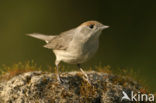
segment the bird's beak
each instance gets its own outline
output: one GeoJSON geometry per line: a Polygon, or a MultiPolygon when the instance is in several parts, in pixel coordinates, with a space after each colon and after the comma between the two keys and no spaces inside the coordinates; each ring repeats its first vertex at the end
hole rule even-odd
{"type": "Polygon", "coordinates": [[[109,26],[103,25],[101,28],[102,30],[108,28],[109,28],[109,26]]]}

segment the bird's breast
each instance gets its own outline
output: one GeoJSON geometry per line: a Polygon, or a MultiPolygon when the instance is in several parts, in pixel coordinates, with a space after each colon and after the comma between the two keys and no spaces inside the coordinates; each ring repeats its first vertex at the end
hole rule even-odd
{"type": "Polygon", "coordinates": [[[72,50],[69,51],[72,56],[75,62],[76,61],[78,63],[84,63],[85,62],[92,57],[93,57],[96,52],[98,48],[98,40],[91,40],[93,41],[89,41],[83,44],[78,44],[72,47],[72,50]]]}

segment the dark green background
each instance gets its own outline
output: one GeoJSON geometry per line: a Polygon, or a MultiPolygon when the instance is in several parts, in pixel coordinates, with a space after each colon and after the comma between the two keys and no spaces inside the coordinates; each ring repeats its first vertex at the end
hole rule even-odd
{"type": "Polygon", "coordinates": [[[152,90],[156,91],[156,27],[156,2],[148,0],[112,0],[47,0],[17,0],[1,0],[0,3],[0,65],[4,64],[9,65],[16,63],[20,61],[33,60],[39,65],[45,66],[48,65],[54,65],[54,60],[55,58],[51,51],[42,47],[44,42],[25,36],[25,34],[37,32],[47,34],[57,34],[61,32],[72,28],[77,26],[83,22],[89,20],[96,20],[101,22],[106,25],[110,25],[110,29],[104,30],[100,38],[100,48],[98,52],[95,56],[87,65],[96,65],[100,63],[103,65],[109,65],[115,68],[133,68],[135,72],[139,70],[139,75],[140,79],[146,80],[148,84],[152,89],[152,90]]]}

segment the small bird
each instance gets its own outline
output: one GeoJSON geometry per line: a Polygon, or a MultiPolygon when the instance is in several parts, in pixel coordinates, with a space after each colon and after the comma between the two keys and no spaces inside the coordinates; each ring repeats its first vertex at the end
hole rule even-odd
{"type": "Polygon", "coordinates": [[[52,50],[54,53],[56,57],[55,63],[57,70],[57,79],[60,83],[61,81],[60,76],[58,70],[58,66],[61,61],[70,64],[77,64],[78,67],[84,75],[86,80],[90,83],[87,75],[83,70],[81,67],[81,64],[85,62],[91,58],[96,52],[98,48],[99,44],[99,37],[102,31],[103,30],[109,27],[109,26],[104,25],[101,23],[97,21],[88,21],[81,24],[77,27],[67,31],[63,32],[58,35],[47,35],[36,33],[26,35],[39,39],[43,40],[47,43],[44,47],[52,50]]]}

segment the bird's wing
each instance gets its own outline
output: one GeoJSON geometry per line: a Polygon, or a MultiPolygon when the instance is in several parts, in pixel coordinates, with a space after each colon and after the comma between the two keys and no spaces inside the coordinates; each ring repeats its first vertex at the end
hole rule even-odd
{"type": "Polygon", "coordinates": [[[43,46],[46,48],[56,50],[66,50],[67,49],[69,44],[72,40],[73,38],[74,33],[75,35],[74,30],[76,29],[72,29],[68,31],[66,31],[55,37],[45,45],[43,46]]]}

